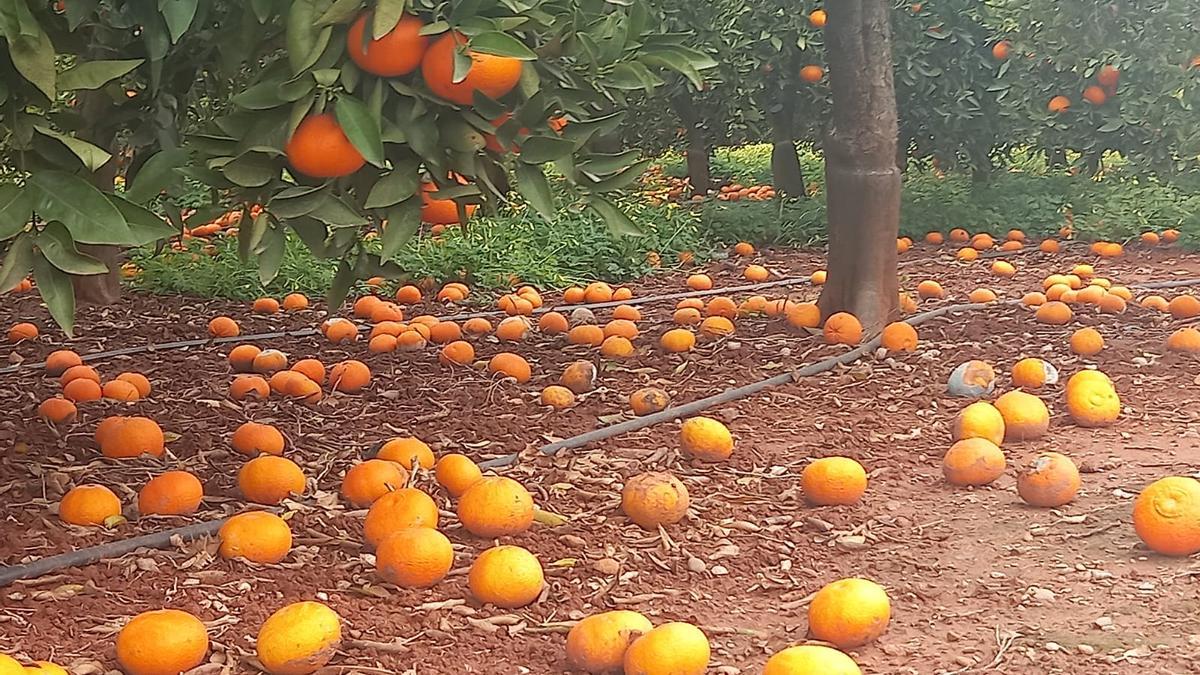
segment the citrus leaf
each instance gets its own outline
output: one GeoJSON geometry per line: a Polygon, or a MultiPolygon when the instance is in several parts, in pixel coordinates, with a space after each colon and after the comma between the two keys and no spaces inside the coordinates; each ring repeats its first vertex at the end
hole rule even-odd
{"type": "Polygon", "coordinates": [[[32,267],[33,259],[33,236],[29,233],[24,233],[12,242],[0,268],[0,294],[6,293],[16,287],[21,281],[27,277],[32,267]]]}
{"type": "Polygon", "coordinates": [[[372,22],[372,35],[374,39],[378,40],[393,30],[402,17],[408,0],[378,0],[372,22]]]}
{"type": "Polygon", "coordinates": [[[102,274],[108,271],[108,267],[96,259],[78,252],[68,230],[60,222],[50,222],[36,236],[35,243],[42,255],[56,268],[66,273],[78,275],[89,275],[102,274]]]}
{"type": "Polygon", "coordinates": [[[621,210],[611,202],[606,199],[598,197],[593,197],[588,201],[587,206],[604,220],[612,233],[621,236],[641,236],[643,233],[631,219],[621,210]]]}
{"type": "Polygon", "coordinates": [[[231,103],[246,110],[264,110],[274,108],[287,102],[281,95],[281,82],[274,80],[268,80],[254,85],[237,94],[231,99],[231,103]]]}
{"type": "Polygon", "coordinates": [[[125,219],[131,234],[129,244],[136,246],[148,245],[173,236],[179,233],[176,227],[144,207],[115,195],[110,197],[110,201],[121,213],[125,219]]]}
{"type": "Polygon", "coordinates": [[[354,279],[354,273],[350,263],[343,258],[339,263],[331,283],[326,299],[328,308],[332,312],[337,311],[345,300],[354,279]]]}
{"type": "Polygon", "coordinates": [[[547,221],[552,221],[554,217],[554,205],[549,183],[541,167],[518,163],[516,168],[517,188],[524,199],[547,221]]]}
{"type": "Polygon", "coordinates": [[[135,69],[143,63],[145,59],[134,59],[132,60],[104,60],[83,62],[59,74],[57,82],[58,88],[63,91],[98,89],[106,84],[127,74],[135,69]]]}
{"type": "Polygon", "coordinates": [[[247,151],[241,154],[221,167],[221,172],[228,180],[242,187],[259,187],[265,185],[278,175],[278,168],[272,159],[260,153],[247,151]]]}
{"type": "Polygon", "coordinates": [[[326,196],[324,192],[325,185],[319,186],[299,186],[287,188],[272,198],[268,204],[268,208],[277,218],[296,218],[307,215],[313,211],[326,196]]]}
{"type": "Polygon", "coordinates": [[[569,140],[539,136],[531,136],[519,145],[521,149],[520,159],[524,162],[530,164],[541,164],[553,161],[571,155],[575,148],[575,144],[569,140]]]}
{"type": "Polygon", "coordinates": [[[198,0],[158,0],[159,9],[167,26],[171,43],[177,43],[193,22],[198,8],[198,0]]]}
{"type": "Polygon", "coordinates": [[[40,253],[33,257],[33,271],[37,289],[51,315],[69,338],[73,336],[75,301],[74,290],[69,276],[57,268],[40,253]]]}
{"type": "Polygon", "coordinates": [[[286,233],[282,226],[270,227],[258,249],[259,259],[258,275],[260,282],[264,285],[270,284],[277,276],[282,263],[286,247],[286,233]]]}
{"type": "Polygon", "coordinates": [[[347,22],[353,17],[358,14],[362,4],[362,0],[335,0],[331,6],[320,16],[316,23],[317,26],[328,26],[347,22]]]}
{"type": "Polygon", "coordinates": [[[125,199],[138,204],[143,204],[153,199],[164,189],[179,179],[179,175],[175,170],[187,163],[189,156],[188,152],[182,149],[175,148],[162,150],[154,154],[142,164],[132,183],[123,195],[125,199]]]}
{"type": "Polygon", "coordinates": [[[73,31],[94,13],[96,8],[100,0],[75,0],[71,2],[64,2],[69,29],[73,31]]]}
{"type": "Polygon", "coordinates": [[[335,112],[336,119],[349,140],[368,162],[375,166],[382,166],[384,162],[384,151],[379,118],[371,114],[365,103],[353,96],[341,95],[335,103],[335,112]]]}
{"type": "Polygon", "coordinates": [[[77,157],[90,172],[94,172],[109,161],[112,157],[110,153],[84,140],[61,133],[49,127],[34,124],[34,130],[47,137],[54,139],[61,143],[77,157]]]}
{"type": "Polygon", "coordinates": [[[14,39],[10,36],[8,48],[11,59],[18,72],[28,81],[33,84],[49,99],[53,101],[56,97],[56,85],[55,50],[48,36],[40,28],[35,36],[18,36],[14,39]]]}
{"type": "Polygon", "coordinates": [[[131,233],[121,213],[96,187],[74,175],[57,171],[43,171],[32,175],[27,184],[37,191],[36,212],[46,221],[56,220],[62,222],[71,233],[74,242],[88,244],[108,244],[113,245],[130,243],[131,233]]]}
{"type": "Polygon", "coordinates": [[[537,55],[529,47],[510,35],[497,31],[491,31],[477,34],[469,40],[470,49],[478,52],[528,61],[537,59],[537,55]]]}
{"type": "Polygon", "coordinates": [[[381,177],[372,188],[365,203],[365,208],[386,208],[402,202],[415,194],[418,187],[418,176],[415,171],[408,171],[397,169],[381,177]]]}
{"type": "Polygon", "coordinates": [[[10,183],[0,184],[0,242],[10,239],[23,231],[31,219],[35,202],[34,191],[22,188],[10,183]]]}
{"type": "Polygon", "coordinates": [[[364,224],[367,220],[339,198],[329,193],[325,193],[322,200],[318,202],[315,208],[311,211],[307,215],[332,227],[351,227],[364,224]]]}
{"type": "Polygon", "coordinates": [[[420,199],[411,197],[387,209],[387,223],[381,233],[381,259],[386,261],[392,259],[420,228],[420,199]]]}

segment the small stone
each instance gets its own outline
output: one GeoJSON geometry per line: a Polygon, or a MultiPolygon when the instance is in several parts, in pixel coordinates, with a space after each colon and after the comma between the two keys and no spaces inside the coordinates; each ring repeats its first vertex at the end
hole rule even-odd
{"type": "Polygon", "coordinates": [[[1046,650],[1054,652],[1060,651],[1063,647],[1061,645],[1055,642],[1047,642],[1044,646],[1046,650]]]}
{"type": "Polygon", "coordinates": [[[726,350],[735,351],[740,350],[741,346],[741,343],[736,341],[728,341],[725,345],[726,350]]]}
{"type": "Polygon", "coordinates": [[[1057,598],[1054,592],[1048,589],[1037,587],[1035,587],[1030,590],[1032,590],[1031,597],[1035,600],[1041,602],[1052,602],[1057,598]]]}
{"type": "Polygon", "coordinates": [[[1113,621],[1110,617],[1102,616],[1094,620],[1094,625],[1102,629],[1108,628],[1113,626],[1113,621]]]}
{"type": "Polygon", "coordinates": [[[729,573],[728,569],[723,566],[719,565],[713,566],[711,571],[713,575],[718,576],[723,576],[729,573]]]}
{"type": "Polygon", "coordinates": [[[1090,645],[1084,644],[1078,644],[1077,649],[1081,654],[1088,655],[1093,655],[1095,652],[1095,648],[1090,645]]]}
{"type": "Polygon", "coordinates": [[[585,548],[587,544],[585,540],[577,536],[569,534],[565,534],[560,537],[560,541],[569,546],[579,548],[585,548]]]}
{"type": "Polygon", "coordinates": [[[701,559],[694,557],[689,557],[687,564],[689,571],[696,573],[702,573],[706,571],[707,567],[706,563],[701,559]]]}
{"type": "Polygon", "coordinates": [[[621,566],[617,560],[610,558],[602,558],[593,563],[592,567],[601,574],[610,576],[619,573],[621,566]]]}

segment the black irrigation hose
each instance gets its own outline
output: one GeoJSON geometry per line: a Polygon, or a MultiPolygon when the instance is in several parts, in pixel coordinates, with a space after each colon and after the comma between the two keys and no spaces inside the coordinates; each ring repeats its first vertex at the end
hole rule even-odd
{"type": "MultiPolygon", "coordinates": [[[[877,336],[866,343],[838,356],[825,359],[792,371],[649,415],[629,420],[539,447],[540,454],[551,456],[564,449],[575,448],[659,423],[695,414],[713,406],[747,397],[769,388],[783,385],[851,363],[877,348],[881,339],[877,336]]],[[[95,563],[103,559],[121,557],[141,548],[167,548],[177,536],[181,542],[215,534],[228,518],[222,518],[108,543],[36,560],[25,564],[0,567],[0,588],[19,580],[33,578],[62,569],[95,563]]],[[[904,320],[914,326],[951,313],[969,311],[998,305],[1007,306],[1018,304],[1020,300],[1011,300],[998,303],[965,303],[936,308],[904,320]]],[[[1150,290],[1200,285],[1200,278],[1130,285],[1130,288],[1150,290]]],[[[511,466],[520,460],[519,453],[480,462],[480,467],[487,469],[511,466]]]]}

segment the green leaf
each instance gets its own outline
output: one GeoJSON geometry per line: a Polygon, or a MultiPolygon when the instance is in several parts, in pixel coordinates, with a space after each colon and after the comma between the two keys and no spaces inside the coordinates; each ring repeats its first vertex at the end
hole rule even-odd
{"type": "Polygon", "coordinates": [[[10,183],[0,184],[0,241],[4,241],[12,238],[24,231],[32,217],[35,199],[35,191],[28,189],[22,188],[10,183]]]}
{"type": "Polygon", "coordinates": [[[348,261],[344,259],[339,262],[326,297],[328,309],[332,312],[336,312],[344,302],[354,280],[354,274],[353,269],[348,261]]]}
{"type": "Polygon", "coordinates": [[[311,212],[307,215],[332,227],[350,227],[365,224],[368,220],[339,198],[329,193],[324,193],[323,198],[311,212]]]}
{"type": "Polygon", "coordinates": [[[281,82],[274,80],[268,80],[254,85],[242,91],[233,97],[231,101],[234,105],[247,110],[264,110],[274,108],[288,102],[281,95],[281,82]]]}
{"type": "Polygon", "coordinates": [[[325,185],[318,186],[298,186],[287,188],[276,195],[268,202],[267,209],[277,217],[284,219],[297,218],[308,215],[326,198],[325,185]]]}
{"type": "Polygon", "coordinates": [[[104,60],[83,62],[59,74],[57,84],[59,89],[65,91],[98,89],[106,84],[127,74],[135,69],[143,63],[145,59],[133,59],[131,60],[104,60]]]}
{"type": "Polygon", "coordinates": [[[560,138],[554,138],[543,136],[531,136],[520,144],[521,153],[520,157],[521,161],[530,164],[541,164],[553,161],[569,155],[574,151],[575,145],[572,141],[560,138]]]}
{"type": "Polygon", "coordinates": [[[554,203],[549,183],[541,167],[522,163],[516,165],[517,189],[527,202],[547,221],[552,221],[554,217],[554,203]]]}
{"type": "Polygon", "coordinates": [[[94,258],[80,253],[76,248],[69,232],[60,222],[50,222],[36,235],[35,244],[43,256],[60,271],[76,275],[91,275],[102,274],[108,271],[107,266],[94,258]]]}
{"type": "Polygon", "coordinates": [[[265,24],[272,15],[273,11],[274,0],[251,0],[251,7],[257,20],[261,24],[265,24]]]}
{"type": "Polygon", "coordinates": [[[269,227],[257,249],[259,266],[258,273],[260,282],[264,285],[270,284],[276,277],[280,269],[286,248],[286,230],[281,226],[269,227]]]}
{"type": "Polygon", "coordinates": [[[470,39],[469,45],[471,50],[478,52],[528,61],[537,60],[537,54],[517,39],[508,34],[496,31],[490,31],[476,35],[470,39]]]}
{"type": "Polygon", "coordinates": [[[584,171],[594,174],[606,174],[625,169],[637,161],[642,152],[635,150],[629,150],[624,152],[615,154],[592,154],[578,162],[577,167],[580,171],[584,171]]]}
{"type": "Polygon", "coordinates": [[[611,202],[601,197],[593,197],[588,200],[587,207],[604,220],[612,233],[619,236],[641,236],[643,233],[629,217],[629,216],[611,202]]]}
{"type": "Polygon", "coordinates": [[[371,114],[365,103],[352,96],[341,95],[335,105],[335,117],[349,140],[368,162],[375,166],[384,166],[384,153],[379,118],[371,114]]]}
{"type": "Polygon", "coordinates": [[[332,4],[320,17],[315,24],[318,26],[326,26],[345,23],[358,14],[362,6],[362,0],[335,0],[332,4]]]}
{"type": "Polygon", "coordinates": [[[328,256],[326,240],[328,236],[327,228],[323,223],[307,217],[289,218],[288,223],[314,255],[319,258],[327,258],[328,256]]]}
{"type": "Polygon", "coordinates": [[[372,25],[372,35],[374,39],[378,40],[393,30],[403,16],[408,0],[377,0],[372,25]]]}
{"type": "Polygon", "coordinates": [[[84,140],[61,133],[47,126],[34,124],[34,129],[43,135],[56,140],[61,143],[77,157],[90,172],[95,172],[112,158],[110,153],[84,140]]]}
{"type": "Polygon", "coordinates": [[[1122,129],[1125,125],[1123,121],[1119,119],[1113,119],[1096,130],[1101,133],[1110,133],[1122,129]]]}
{"type": "Polygon", "coordinates": [[[0,294],[9,292],[28,276],[31,269],[34,255],[33,248],[33,235],[29,233],[24,233],[12,242],[0,268],[0,294]]]}
{"type": "Polygon", "coordinates": [[[308,68],[314,62],[316,57],[310,57],[314,52],[319,54],[323,47],[318,47],[318,38],[319,32],[316,26],[317,12],[315,0],[293,0],[286,19],[285,37],[287,56],[293,72],[298,74],[308,68]]]}
{"type": "Polygon", "coordinates": [[[241,222],[239,227],[238,246],[238,252],[239,260],[243,263],[248,263],[253,251],[265,233],[269,225],[270,217],[267,211],[260,212],[258,216],[251,219],[243,209],[241,222]]]}
{"type": "Polygon", "coordinates": [[[58,220],[65,225],[76,243],[118,245],[131,243],[131,233],[123,216],[104,194],[91,184],[74,175],[57,171],[41,171],[30,177],[28,185],[37,190],[36,212],[46,221],[58,220]]]}
{"type": "Polygon", "coordinates": [[[114,195],[109,199],[117,208],[125,219],[131,233],[130,244],[136,246],[148,245],[179,234],[179,230],[173,225],[144,207],[114,195]]]}
{"type": "Polygon", "coordinates": [[[177,43],[191,25],[196,15],[198,0],[158,0],[159,9],[167,26],[171,44],[177,43]]]}
{"type": "Polygon", "coordinates": [[[56,97],[56,84],[55,49],[47,34],[39,28],[35,36],[9,36],[8,49],[14,66],[25,79],[36,86],[52,102],[56,97]]]}
{"type": "Polygon", "coordinates": [[[407,199],[415,194],[418,188],[419,178],[414,167],[398,167],[397,169],[381,177],[372,188],[367,197],[365,208],[371,209],[391,207],[407,199]]]}
{"type": "Polygon", "coordinates": [[[73,31],[81,25],[83,21],[89,18],[93,15],[100,0],[75,0],[70,2],[64,2],[69,29],[73,31]]]}
{"type": "Polygon", "coordinates": [[[71,278],[65,273],[61,271],[42,255],[38,254],[33,257],[33,271],[37,289],[51,315],[69,338],[73,337],[75,298],[71,278]]]}
{"type": "Polygon", "coordinates": [[[143,204],[153,199],[164,189],[179,179],[179,174],[174,170],[185,165],[189,160],[189,154],[186,150],[176,148],[159,151],[144,162],[133,181],[124,194],[124,198],[134,203],[143,204]]]}
{"type": "Polygon", "coordinates": [[[220,171],[226,178],[237,185],[244,187],[260,187],[268,183],[279,174],[279,170],[275,162],[269,157],[261,153],[248,151],[241,154],[221,167],[220,171]]]}
{"type": "Polygon", "coordinates": [[[387,209],[387,224],[383,228],[380,236],[381,246],[381,259],[390,261],[399,251],[414,235],[419,229],[421,224],[420,217],[421,200],[413,196],[387,209]]]}

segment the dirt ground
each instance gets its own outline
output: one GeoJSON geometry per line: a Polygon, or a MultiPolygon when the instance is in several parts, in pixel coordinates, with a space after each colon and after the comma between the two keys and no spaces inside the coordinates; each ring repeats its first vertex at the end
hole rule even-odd
{"type": "MultiPolygon", "coordinates": [[[[36,404],[58,392],[57,382],[34,368],[0,376],[0,563],[11,564],[243,510],[233,481],[242,459],[228,448],[230,433],[245,420],[275,423],[289,439],[287,452],[310,475],[310,493],[289,504],[297,546],[280,566],[256,566],[219,559],[213,541],[188,542],[168,551],[148,551],[7,586],[0,604],[0,651],[61,663],[80,675],[114,670],[114,633],[134,613],[165,607],[187,608],[209,624],[214,649],[204,672],[255,672],[253,639],[266,615],[288,602],[318,598],[340,612],[346,639],[330,673],[567,673],[563,645],[570,622],[609,608],[635,609],[657,622],[682,619],[702,626],[713,644],[712,673],[758,673],[771,652],[805,641],[807,600],[823,584],[851,575],[883,583],[892,599],[892,621],[883,638],[852,653],[866,673],[1192,673],[1200,653],[1200,565],[1153,554],[1140,544],[1129,521],[1134,496],[1159,476],[1194,474],[1200,455],[1199,362],[1161,348],[1179,322],[1133,305],[1120,317],[1081,309],[1070,327],[1037,325],[1026,308],[1006,306],[945,317],[920,326],[921,348],[912,354],[870,356],[846,367],[712,410],[734,433],[738,444],[730,462],[705,465],[680,458],[676,424],[660,425],[551,458],[537,455],[536,446],[624,419],[629,392],[655,383],[682,403],[777,374],[845,350],[767,319],[742,319],[732,338],[704,342],[689,356],[663,355],[655,346],[675,303],[644,305],[638,355],[624,362],[602,362],[599,387],[570,410],[552,413],[537,403],[539,389],[556,381],[566,362],[597,355],[536,333],[515,348],[534,364],[535,378],[524,386],[493,379],[485,371],[440,366],[430,352],[371,355],[363,343],[335,347],[316,337],[267,340],[292,358],[363,359],[376,375],[364,394],[331,394],[313,408],[274,399],[241,405],[227,400],[229,345],[156,352],[95,362],[104,377],[135,369],[153,380],[154,394],[134,404],[83,404],[79,422],[60,434],[35,418],[36,404]],[[416,477],[445,511],[442,528],[456,545],[456,565],[449,578],[431,589],[414,592],[381,583],[360,537],[364,511],[349,510],[336,494],[343,472],[384,440],[403,433],[422,437],[439,452],[463,452],[479,460],[520,451],[524,461],[503,472],[528,486],[539,506],[570,521],[504,539],[535,551],[546,570],[548,586],[537,603],[512,613],[475,603],[467,593],[465,572],[475,555],[495,543],[467,535],[453,516],[453,503],[428,474],[416,477]],[[1051,361],[1067,376],[1093,364],[1111,375],[1124,402],[1121,420],[1108,429],[1079,429],[1066,417],[1060,384],[1039,392],[1052,410],[1051,432],[1041,441],[1005,444],[1009,467],[1004,477],[983,489],[954,488],[943,481],[940,467],[955,413],[970,401],[946,396],[946,376],[962,360],[984,358],[1002,374],[996,394],[1008,389],[1012,363],[1033,354],[1051,361]],[[618,510],[622,480],[646,470],[671,470],[686,483],[693,499],[688,518],[660,535],[634,527],[618,510]],[[1015,494],[1015,474],[1032,456],[1047,449],[1069,454],[1085,473],[1079,499],[1057,511],[1026,507],[1015,494]],[[861,504],[813,508],[799,494],[798,474],[811,459],[829,455],[853,456],[869,470],[870,486],[861,504]],[[99,418],[132,411],[155,418],[171,436],[167,458],[118,461],[101,458],[91,438],[99,418]],[[205,507],[195,518],[135,518],[136,491],[150,476],[175,467],[195,472],[205,482],[205,507]],[[131,521],[108,531],[64,526],[53,513],[64,490],[83,481],[106,484],[121,496],[131,521]],[[1108,345],[1094,360],[1071,355],[1066,339],[1081,324],[1099,327],[1108,345]]],[[[250,315],[245,304],[136,295],[118,307],[81,310],[77,338],[64,341],[32,294],[0,298],[0,326],[27,319],[43,327],[39,341],[4,347],[9,363],[38,360],[64,345],[81,353],[204,336],[208,319],[221,312],[238,318],[245,333],[316,326],[325,315],[318,309],[269,317],[250,315]]],[[[1168,250],[1131,249],[1121,260],[1097,260],[1080,246],[1063,255],[1023,254],[1014,279],[993,277],[986,262],[956,263],[946,250],[919,245],[904,255],[903,288],[938,278],[955,304],[980,285],[1012,299],[1081,261],[1119,284],[1200,276],[1200,258],[1168,250]]],[[[807,275],[822,264],[814,252],[766,251],[755,257],[779,276],[807,275]]],[[[717,286],[738,285],[745,258],[710,264],[717,286]]],[[[681,273],[634,285],[636,296],[684,289],[681,273]]],[[[768,295],[813,299],[817,289],[800,283],[768,295]]],[[[491,338],[475,341],[480,359],[504,349],[491,338]]]]}

